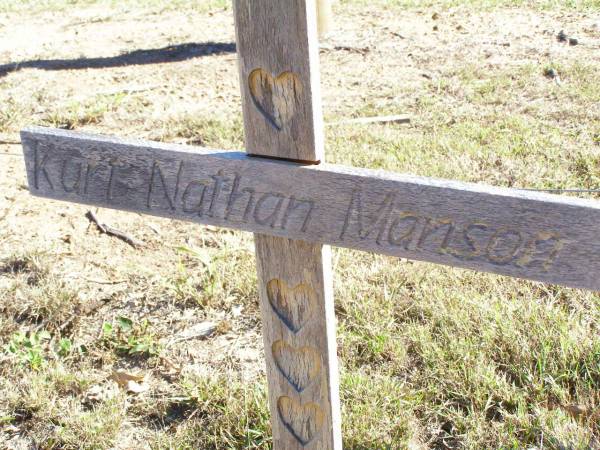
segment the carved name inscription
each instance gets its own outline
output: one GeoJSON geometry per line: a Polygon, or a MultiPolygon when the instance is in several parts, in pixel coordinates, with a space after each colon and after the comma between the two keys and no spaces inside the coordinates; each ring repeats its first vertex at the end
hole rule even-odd
{"type": "MultiPolygon", "coordinates": [[[[239,173],[221,170],[203,177],[194,178],[183,161],[165,162],[153,159],[147,171],[140,167],[128,163],[125,158],[115,158],[104,162],[75,155],[65,156],[43,145],[39,145],[34,149],[33,176],[33,189],[76,195],[84,199],[90,192],[115,206],[128,206],[127,200],[133,197],[138,198],[143,193],[144,207],[148,213],[169,211],[182,213],[188,216],[211,219],[217,218],[222,221],[234,223],[248,223],[285,230],[293,223],[298,232],[305,232],[309,227],[314,207],[314,200],[297,198],[282,192],[262,192],[244,183],[239,173]]],[[[142,205],[135,204],[136,210],[142,205]]]]}
{"type": "MultiPolygon", "coordinates": [[[[600,289],[600,238],[600,208],[597,202],[378,172],[327,165],[313,166],[267,161],[238,153],[85,135],[65,131],[36,128],[22,133],[30,186],[33,194],[46,197],[133,211],[291,238],[340,246],[584,288],[600,289]]],[[[310,314],[310,295],[299,290],[296,294],[305,297],[303,307],[296,312],[283,303],[271,305],[291,330],[299,330],[304,314],[310,314]]],[[[272,286],[282,292],[291,287],[272,286]]]]}
{"type": "Polygon", "coordinates": [[[400,247],[408,251],[417,252],[426,248],[461,260],[484,260],[490,264],[526,267],[538,264],[543,271],[549,271],[565,243],[558,233],[542,231],[533,234],[511,227],[498,227],[493,224],[477,220],[471,223],[460,224],[451,218],[435,217],[396,208],[394,193],[387,194],[380,205],[375,204],[375,212],[367,216],[361,198],[361,192],[358,190],[353,193],[340,236],[341,241],[350,235],[354,238],[374,240],[377,245],[400,247]]]}

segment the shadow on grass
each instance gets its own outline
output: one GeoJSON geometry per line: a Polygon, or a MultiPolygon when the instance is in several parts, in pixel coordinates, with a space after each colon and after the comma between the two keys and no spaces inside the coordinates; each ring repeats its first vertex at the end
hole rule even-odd
{"type": "Polygon", "coordinates": [[[9,73],[28,68],[33,68],[52,71],[61,70],[75,70],[109,68],[136,65],[142,65],[177,62],[199,57],[223,54],[236,52],[236,45],[232,43],[208,42],[204,43],[186,43],[155,49],[145,49],[137,50],[117,56],[89,58],[65,59],[41,59],[16,62],[0,65],[0,77],[4,77],[9,73]]]}
{"type": "Polygon", "coordinates": [[[184,401],[185,402],[171,402],[162,412],[157,410],[146,417],[149,426],[154,430],[158,431],[172,427],[173,425],[181,423],[188,420],[193,413],[195,415],[198,410],[194,405],[184,401]]]}

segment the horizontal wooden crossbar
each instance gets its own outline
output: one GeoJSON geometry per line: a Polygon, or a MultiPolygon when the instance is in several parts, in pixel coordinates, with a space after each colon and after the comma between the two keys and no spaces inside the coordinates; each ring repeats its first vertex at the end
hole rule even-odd
{"type": "Polygon", "coordinates": [[[35,127],[21,132],[31,194],[43,197],[136,212],[350,248],[592,290],[600,290],[600,202],[515,190],[326,164],[311,166],[253,158],[242,153],[92,135],[35,127]]]}

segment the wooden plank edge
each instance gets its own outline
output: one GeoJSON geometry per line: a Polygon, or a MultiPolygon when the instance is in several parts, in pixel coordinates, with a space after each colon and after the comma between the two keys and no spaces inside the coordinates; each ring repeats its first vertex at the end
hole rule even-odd
{"type": "MultiPolygon", "coordinates": [[[[194,218],[159,210],[148,211],[138,206],[116,205],[105,201],[87,201],[76,196],[69,198],[53,193],[32,191],[33,195],[79,203],[179,219],[277,236],[361,250],[481,271],[593,290],[600,290],[600,277],[595,276],[600,266],[596,258],[600,228],[600,202],[584,199],[564,197],[548,194],[491,187],[474,184],[395,174],[389,172],[348,168],[334,165],[306,166],[285,162],[258,160],[246,156],[242,153],[196,148],[177,145],[98,136],[62,130],[51,130],[40,128],[23,130],[22,137],[24,144],[46,139],[66,140],[72,146],[93,144],[95,150],[101,153],[103,149],[117,145],[127,147],[131,150],[149,151],[171,159],[197,156],[221,167],[242,164],[259,173],[277,173],[276,177],[292,180],[308,176],[331,177],[345,181],[351,180],[352,184],[367,186],[379,182],[406,190],[411,189],[418,191],[435,187],[444,195],[459,198],[465,194],[475,203],[483,202],[483,206],[490,202],[500,204],[523,201],[528,202],[528,209],[539,215],[540,220],[556,220],[534,211],[559,209],[563,212],[557,227],[569,231],[572,226],[586,235],[580,238],[575,234],[575,254],[566,256],[567,267],[558,274],[533,272],[529,269],[503,265],[494,265],[484,261],[457,259],[445,255],[381,246],[371,240],[355,239],[351,241],[321,234],[314,235],[254,224],[226,222],[222,219],[206,217],[194,218]],[[583,256],[586,265],[579,261],[583,256]],[[341,174],[351,178],[339,178],[341,174]],[[578,271],[577,275],[567,271],[578,271]]],[[[518,225],[522,218],[515,217],[514,222],[518,225]]],[[[460,208],[456,212],[457,217],[463,213],[460,208]]]]}

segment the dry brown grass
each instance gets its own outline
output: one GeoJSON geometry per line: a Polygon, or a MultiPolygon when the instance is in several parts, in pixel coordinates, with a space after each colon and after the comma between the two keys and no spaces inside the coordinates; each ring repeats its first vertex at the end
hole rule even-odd
{"type": "MultiPolygon", "coordinates": [[[[97,211],[101,219],[145,242],[139,250],[99,233],[85,219],[85,207],[35,199],[28,195],[19,145],[0,145],[0,446],[58,448],[269,448],[270,437],[251,235],[107,210],[97,211]],[[116,370],[145,375],[140,393],[128,392],[110,378],[116,370]],[[209,336],[193,339],[185,337],[210,323],[216,328],[209,336]]],[[[477,1],[371,2],[350,1],[338,6],[339,28],[324,44],[321,54],[325,114],[328,120],[392,113],[410,113],[411,125],[336,126],[327,128],[327,159],[333,162],[509,186],[598,188],[600,177],[600,63],[596,57],[600,44],[599,3],[595,0],[572,2],[477,1]],[[554,35],[562,29],[580,38],[577,47],[558,43],[554,35]],[[560,75],[560,84],[544,75],[551,67],[560,75]]],[[[345,448],[586,449],[600,447],[600,299],[596,294],[338,249],[334,261],[345,448]]],[[[225,2],[83,1],[14,2],[0,1],[0,141],[17,141],[19,128],[31,123],[233,149],[243,145],[235,55],[224,45],[233,41],[232,15],[225,2]],[[164,52],[149,53],[166,61],[140,64],[138,49],[159,49],[185,42],[177,61],[164,52]],[[77,58],[98,58],[111,67],[75,68],[77,58]]]]}

